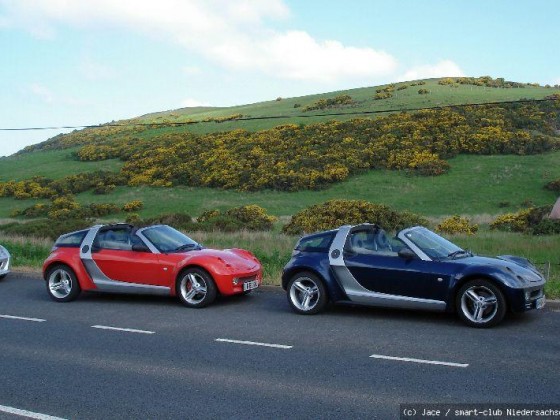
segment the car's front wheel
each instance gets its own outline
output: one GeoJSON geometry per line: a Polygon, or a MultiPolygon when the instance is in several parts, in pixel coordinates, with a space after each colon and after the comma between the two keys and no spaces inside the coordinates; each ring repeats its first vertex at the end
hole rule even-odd
{"type": "Polygon", "coordinates": [[[328,302],[327,292],[322,280],[312,273],[307,272],[303,272],[297,274],[291,278],[288,284],[288,301],[293,309],[300,314],[316,314],[324,309],[328,302]]]}
{"type": "Polygon", "coordinates": [[[58,302],[68,302],[77,298],[81,291],[79,283],[73,270],[69,267],[65,265],[56,265],[49,269],[46,276],[46,285],[49,296],[54,300],[58,302]]]}
{"type": "Polygon", "coordinates": [[[457,310],[460,317],[466,324],[473,327],[482,328],[492,327],[501,322],[506,313],[506,302],[503,294],[500,289],[488,280],[480,279],[470,281],[463,285],[457,294],[456,303],[457,310]]]}
{"type": "Polygon", "coordinates": [[[184,305],[194,308],[201,308],[207,306],[215,300],[217,293],[217,289],[213,279],[206,271],[196,268],[191,268],[182,272],[177,281],[177,294],[184,305]]]}

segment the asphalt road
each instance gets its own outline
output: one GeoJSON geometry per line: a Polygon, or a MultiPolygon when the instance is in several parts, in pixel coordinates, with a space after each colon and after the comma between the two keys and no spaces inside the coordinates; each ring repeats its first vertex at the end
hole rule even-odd
{"type": "Polygon", "coordinates": [[[155,418],[397,418],[400,403],[558,403],[560,399],[560,311],[549,309],[508,317],[499,327],[489,330],[467,328],[453,315],[337,306],[317,316],[300,316],[291,312],[284,293],[270,288],[256,291],[251,295],[218,300],[214,305],[200,310],[184,308],[173,298],[122,295],[84,294],[72,303],[55,303],[48,298],[43,281],[37,276],[13,273],[0,282],[0,419],[20,418],[7,413],[6,407],[70,419],[155,418]],[[247,341],[278,346],[253,345],[234,341],[247,341]],[[132,330],[113,330],[106,327],[132,330]]]}

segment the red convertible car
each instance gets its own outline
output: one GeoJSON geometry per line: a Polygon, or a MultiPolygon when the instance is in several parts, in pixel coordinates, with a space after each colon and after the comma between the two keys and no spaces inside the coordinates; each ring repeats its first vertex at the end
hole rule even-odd
{"type": "Polygon", "coordinates": [[[83,291],[98,291],[157,294],[177,296],[185,306],[200,308],[212,303],[218,294],[229,295],[248,293],[262,283],[262,270],[260,262],[251,252],[240,249],[217,250],[205,248],[177,230],[167,225],[157,225],[139,228],[126,224],[96,226],[60,236],[43,266],[43,274],[50,297],[56,301],[65,302],[73,300],[83,291]]]}

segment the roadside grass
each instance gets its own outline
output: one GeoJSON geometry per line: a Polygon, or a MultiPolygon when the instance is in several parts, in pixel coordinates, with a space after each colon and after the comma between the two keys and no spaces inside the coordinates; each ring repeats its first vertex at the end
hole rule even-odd
{"type": "MultiPolygon", "coordinates": [[[[476,254],[491,256],[512,254],[528,258],[534,263],[548,279],[545,289],[548,298],[560,299],[560,258],[558,254],[560,247],[560,235],[552,236],[531,236],[518,233],[486,231],[482,231],[473,236],[461,235],[445,235],[451,240],[464,248],[473,250],[476,254]]],[[[264,284],[280,286],[282,269],[289,259],[298,237],[285,235],[277,232],[254,232],[242,231],[233,233],[213,232],[188,232],[188,235],[205,246],[213,248],[242,248],[252,251],[259,259],[263,265],[264,273],[264,284]]],[[[40,269],[52,246],[52,241],[44,239],[4,235],[0,234],[0,243],[6,247],[13,256],[12,267],[16,269],[24,267],[40,269]]]]}
{"type": "Polygon", "coordinates": [[[48,239],[22,236],[16,235],[8,235],[0,234],[0,244],[4,246],[9,252],[11,256],[11,269],[40,269],[44,261],[48,255],[52,246],[52,242],[48,239]]]}
{"type": "Polygon", "coordinates": [[[510,232],[486,231],[482,231],[473,236],[463,235],[446,235],[451,241],[456,243],[463,248],[472,250],[475,254],[488,256],[507,255],[515,255],[527,258],[531,261],[548,280],[545,288],[545,292],[548,298],[560,299],[560,255],[558,251],[560,248],[560,235],[550,235],[536,236],[510,232]]]}
{"type": "MultiPolygon", "coordinates": [[[[278,216],[292,215],[305,208],[332,199],[361,199],[390,206],[398,210],[408,210],[428,217],[439,217],[456,214],[467,215],[495,215],[513,211],[529,205],[546,205],[555,203],[556,194],[543,188],[547,182],[560,178],[560,151],[540,155],[522,156],[505,155],[501,156],[484,156],[462,155],[450,160],[451,170],[448,174],[436,177],[410,176],[403,172],[383,170],[372,170],[356,176],[322,190],[291,192],[265,191],[253,192],[187,187],[162,188],[152,187],[119,187],[109,195],[96,195],[89,191],[76,196],[82,204],[111,202],[120,206],[132,200],[142,200],[145,207],[138,213],[144,217],[151,217],[167,213],[181,212],[196,217],[206,210],[215,209],[221,210],[241,205],[256,204],[264,208],[271,214],[278,216]]],[[[14,209],[25,209],[39,200],[16,200],[12,198],[0,198],[0,218],[7,218],[14,209]]],[[[12,175],[8,176],[0,160],[0,179],[12,177],[17,179],[24,178],[16,167],[12,168],[12,175]]],[[[28,155],[21,155],[21,166],[32,165],[33,161],[26,161],[28,155]]],[[[122,221],[127,215],[121,214],[112,219],[122,221]]],[[[54,166],[71,164],[66,162],[50,162],[54,166]]]]}

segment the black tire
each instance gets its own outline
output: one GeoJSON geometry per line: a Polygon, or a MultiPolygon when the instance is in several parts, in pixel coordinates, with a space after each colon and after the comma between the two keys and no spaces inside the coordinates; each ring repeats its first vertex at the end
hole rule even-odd
{"type": "Polygon", "coordinates": [[[318,313],[324,310],[329,300],[326,289],[322,280],[314,274],[309,272],[300,272],[293,276],[288,283],[287,290],[287,298],[290,305],[294,311],[300,314],[310,315],[318,313]]]}
{"type": "Polygon", "coordinates": [[[4,279],[7,275],[8,274],[2,274],[4,275],[0,275],[0,280],[4,279]]]}
{"type": "Polygon", "coordinates": [[[188,307],[195,308],[203,308],[215,301],[217,294],[217,288],[211,275],[202,269],[196,268],[189,268],[181,272],[177,279],[176,286],[176,292],[182,304],[188,307]]]}
{"type": "Polygon", "coordinates": [[[507,311],[507,306],[505,298],[501,290],[490,281],[483,279],[476,279],[468,282],[461,287],[456,296],[456,309],[459,316],[467,325],[477,328],[487,328],[494,327],[502,321],[507,311]]]}
{"type": "Polygon", "coordinates": [[[69,302],[75,300],[81,292],[81,287],[73,270],[68,265],[58,264],[49,268],[46,275],[46,287],[50,298],[57,302],[69,302]]]}

